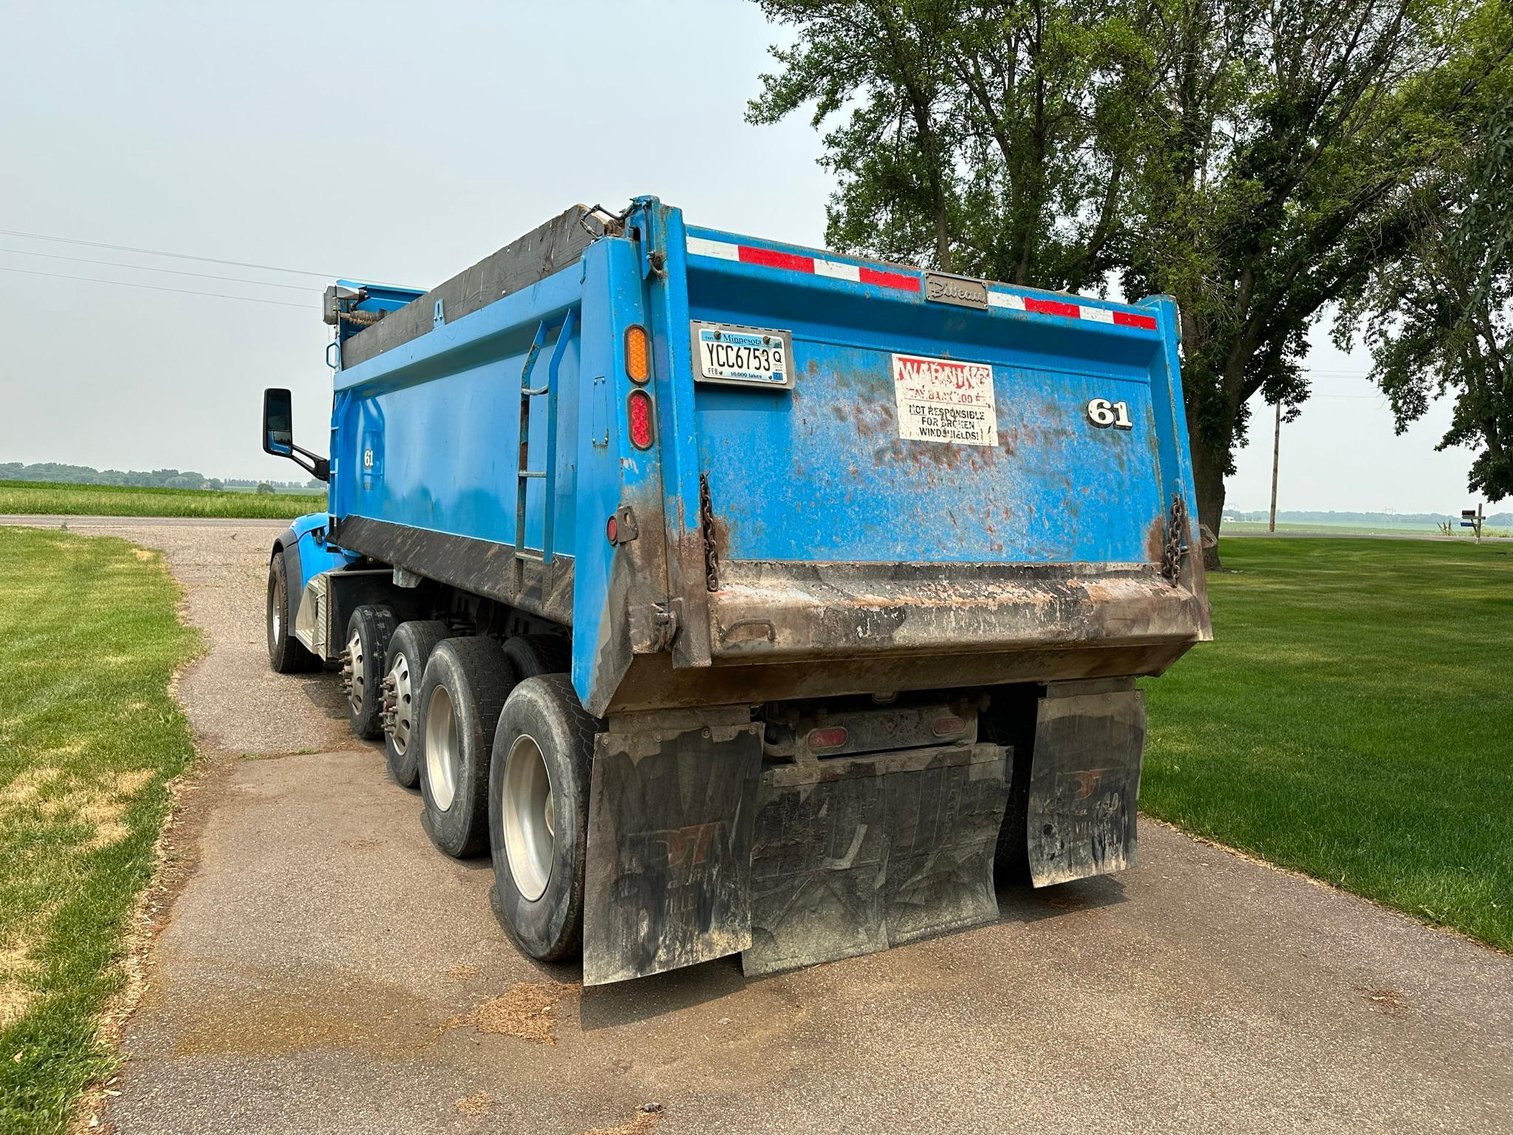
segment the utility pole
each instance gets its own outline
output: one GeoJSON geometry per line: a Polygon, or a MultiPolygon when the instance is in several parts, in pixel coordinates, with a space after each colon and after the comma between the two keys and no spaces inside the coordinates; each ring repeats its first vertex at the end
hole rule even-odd
{"type": "Polygon", "coordinates": [[[1276,525],[1280,431],[1282,407],[1280,399],[1276,405],[1274,433],[1273,462],[1271,492],[1269,530],[1271,534],[1275,532],[1276,525]]]}

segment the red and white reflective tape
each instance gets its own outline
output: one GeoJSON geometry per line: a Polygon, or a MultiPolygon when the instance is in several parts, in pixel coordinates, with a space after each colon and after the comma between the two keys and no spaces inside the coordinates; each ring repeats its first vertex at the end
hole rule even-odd
{"type": "MultiPolygon", "coordinates": [[[[801,272],[854,282],[893,288],[918,294],[922,291],[920,275],[842,262],[815,256],[761,248],[689,236],[687,244],[689,254],[742,263],[801,272]]],[[[1029,296],[997,290],[988,288],[989,307],[1013,310],[1150,330],[1157,329],[1156,317],[1142,313],[1088,306],[1073,302],[1029,296]]]]}
{"type": "Polygon", "coordinates": [[[921,278],[916,274],[909,274],[831,260],[819,257],[740,245],[689,236],[687,240],[689,254],[806,273],[918,293],[921,289],[921,278]]]}
{"type": "Polygon", "coordinates": [[[1150,330],[1157,329],[1156,317],[1147,314],[1082,305],[1077,303],[997,291],[990,288],[988,293],[989,307],[1001,308],[1150,330]]]}

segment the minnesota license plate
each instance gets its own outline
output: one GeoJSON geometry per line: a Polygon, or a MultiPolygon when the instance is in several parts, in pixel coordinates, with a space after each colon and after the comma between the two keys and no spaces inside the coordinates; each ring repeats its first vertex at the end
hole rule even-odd
{"type": "Polygon", "coordinates": [[[691,327],[696,379],[703,382],[785,389],[791,387],[791,333],[787,331],[734,326],[714,323],[694,322],[691,327]]]}

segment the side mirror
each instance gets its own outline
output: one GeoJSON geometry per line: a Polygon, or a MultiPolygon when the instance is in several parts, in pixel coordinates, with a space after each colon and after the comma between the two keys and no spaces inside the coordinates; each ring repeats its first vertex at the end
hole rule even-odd
{"type": "Polygon", "coordinates": [[[295,444],[293,440],[292,413],[292,398],[290,390],[281,388],[269,388],[264,391],[263,414],[263,450],[271,455],[287,457],[320,481],[329,481],[329,461],[295,444]]]}
{"type": "Polygon", "coordinates": [[[263,450],[269,454],[288,457],[293,455],[292,400],[291,391],[287,389],[269,388],[264,391],[263,414],[263,450]]]}

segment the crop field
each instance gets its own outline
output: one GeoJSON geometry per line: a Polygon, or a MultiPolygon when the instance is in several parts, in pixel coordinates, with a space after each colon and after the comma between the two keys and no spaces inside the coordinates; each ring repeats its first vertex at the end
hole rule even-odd
{"type": "Polygon", "coordinates": [[[1224,572],[1209,576],[1216,642],[1197,648],[1161,679],[1145,683],[1151,722],[1141,809],[1185,829],[1513,951],[1513,545],[1398,540],[1237,540],[1223,543],[1224,572]]]}
{"type": "Polygon", "coordinates": [[[68,515],[286,519],[327,508],[325,494],[260,494],[251,492],[58,484],[0,480],[0,515],[68,515]]]}
{"type": "Polygon", "coordinates": [[[135,897],[153,874],[156,839],[170,806],[169,780],[188,766],[194,754],[186,723],[166,691],[171,675],[197,651],[198,637],[174,615],[180,594],[159,556],[121,541],[18,528],[0,530],[0,628],[8,656],[6,696],[0,711],[0,963],[0,1131],[12,1134],[66,1131],[78,1093],[110,1069],[114,1057],[96,1034],[99,1015],[124,982],[121,960],[135,897]]]}

